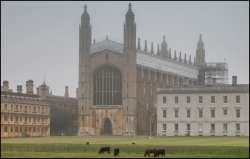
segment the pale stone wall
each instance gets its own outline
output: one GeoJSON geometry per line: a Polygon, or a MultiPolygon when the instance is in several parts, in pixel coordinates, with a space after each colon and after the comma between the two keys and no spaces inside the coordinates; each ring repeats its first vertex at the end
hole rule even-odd
{"type": "Polygon", "coordinates": [[[18,95],[11,93],[5,93],[1,92],[1,137],[19,137],[23,135],[25,133],[30,136],[50,136],[50,110],[47,103],[43,101],[37,96],[23,96],[19,94],[18,95]]]}
{"type": "Polygon", "coordinates": [[[199,129],[203,130],[202,131],[201,135],[208,136],[212,135],[219,136],[224,136],[222,135],[233,136],[238,135],[245,136],[249,136],[249,93],[228,93],[213,93],[187,94],[189,93],[181,94],[159,94],[157,97],[157,135],[163,135],[172,136],[177,135],[182,136],[186,135],[186,124],[190,123],[191,127],[190,135],[195,136],[199,135],[199,129]],[[199,108],[203,108],[203,117],[199,119],[199,108]],[[215,132],[212,134],[210,126],[213,122],[215,125],[215,132]],[[174,124],[179,124],[179,129],[178,133],[175,133],[174,124]],[[211,117],[210,109],[215,109],[215,118],[211,117]],[[176,119],[174,109],[179,109],[179,117],[176,119]],[[187,114],[186,109],[191,109],[191,114],[190,118],[187,118],[187,114]],[[162,132],[164,122],[167,126],[166,134],[162,132]],[[223,124],[227,122],[227,132],[223,132],[223,124]],[[236,132],[236,123],[240,123],[240,132],[236,132]],[[240,118],[236,117],[236,109],[240,109],[240,118]],[[175,96],[178,96],[179,100],[178,104],[174,103],[175,96]],[[203,95],[203,103],[199,103],[198,98],[203,95]],[[167,110],[167,116],[165,119],[163,116],[163,110],[167,110]],[[228,102],[224,104],[223,96],[227,96],[228,102]],[[240,94],[240,103],[236,103],[236,98],[240,94]],[[166,104],[163,104],[163,96],[166,96],[167,100],[166,104]],[[211,103],[211,96],[215,96],[215,103],[211,103]],[[191,102],[187,104],[187,96],[190,96],[191,102]],[[227,108],[227,115],[224,115],[223,109],[227,108]],[[199,124],[202,124],[201,128],[199,128],[199,124]]]}

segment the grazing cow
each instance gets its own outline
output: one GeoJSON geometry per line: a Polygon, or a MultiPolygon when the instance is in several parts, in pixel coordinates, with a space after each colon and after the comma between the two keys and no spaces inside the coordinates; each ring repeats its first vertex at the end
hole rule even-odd
{"type": "Polygon", "coordinates": [[[165,149],[156,149],[154,153],[154,157],[159,157],[161,155],[163,157],[165,157],[165,152],[166,154],[165,149]]]}
{"type": "Polygon", "coordinates": [[[106,152],[110,153],[110,147],[101,147],[99,151],[99,154],[106,152]]]}
{"type": "Polygon", "coordinates": [[[155,149],[146,149],[144,153],[144,157],[149,156],[149,158],[151,153],[155,154],[155,149]]]}
{"type": "Polygon", "coordinates": [[[120,152],[119,148],[115,148],[114,151],[114,156],[119,156],[119,152],[120,152]]]}

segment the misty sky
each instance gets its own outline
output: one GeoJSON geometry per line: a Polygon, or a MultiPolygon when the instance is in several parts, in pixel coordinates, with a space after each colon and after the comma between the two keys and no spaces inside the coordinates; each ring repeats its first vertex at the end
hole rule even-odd
{"type": "MultiPolygon", "coordinates": [[[[75,90],[78,84],[79,25],[84,4],[88,4],[88,11],[90,15],[92,27],[92,36],[97,42],[105,39],[106,35],[112,40],[123,43],[123,26],[125,19],[125,14],[128,8],[128,2],[99,2],[95,1],[79,2],[48,2],[1,2],[1,82],[7,79],[10,83],[10,88],[16,91],[16,84],[22,84],[25,91],[25,81],[29,79],[34,80],[35,87],[41,84],[44,78],[52,90],[53,94],[59,95],[63,95],[65,85],[69,85],[70,96],[75,96],[75,90]]],[[[202,33],[206,51],[206,62],[227,62],[229,69],[229,81],[231,84],[231,75],[238,75],[238,83],[249,83],[249,2],[223,2],[132,2],[132,8],[135,14],[135,18],[137,26],[137,37],[141,38],[141,46],[144,47],[144,40],[148,40],[148,47],[153,40],[156,49],[156,44],[162,42],[162,36],[166,34],[166,39],[169,47],[188,54],[194,56],[199,34],[202,33]]]]}

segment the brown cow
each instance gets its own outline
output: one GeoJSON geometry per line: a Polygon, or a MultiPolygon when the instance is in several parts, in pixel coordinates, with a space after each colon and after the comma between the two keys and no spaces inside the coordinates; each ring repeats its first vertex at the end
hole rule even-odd
{"type": "Polygon", "coordinates": [[[159,157],[160,155],[165,158],[165,152],[166,154],[165,149],[156,149],[154,152],[154,157],[159,157]]]}
{"type": "Polygon", "coordinates": [[[155,154],[155,150],[157,149],[146,149],[144,153],[144,157],[148,156],[149,158],[151,153],[155,154]]]}
{"type": "Polygon", "coordinates": [[[110,147],[101,147],[99,151],[99,154],[106,152],[110,153],[110,147]]]}

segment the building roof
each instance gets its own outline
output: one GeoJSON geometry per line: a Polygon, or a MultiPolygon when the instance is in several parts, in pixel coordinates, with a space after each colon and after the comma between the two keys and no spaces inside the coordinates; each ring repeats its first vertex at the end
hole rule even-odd
{"type": "Polygon", "coordinates": [[[35,98],[39,98],[41,97],[36,94],[31,94],[33,95],[23,93],[11,92],[1,91],[1,95],[17,96],[22,97],[30,97],[35,98]]]}
{"type": "Polygon", "coordinates": [[[157,94],[187,94],[204,93],[249,93],[249,84],[239,84],[235,86],[233,86],[229,84],[220,84],[222,85],[208,86],[196,86],[192,87],[176,88],[170,88],[164,89],[158,88],[157,90],[157,94]]]}
{"type": "MultiPolygon", "coordinates": [[[[180,76],[196,79],[198,78],[198,69],[197,67],[192,65],[193,64],[187,64],[176,61],[172,59],[161,59],[163,58],[157,55],[153,54],[152,54],[139,50],[138,49],[136,59],[137,57],[137,65],[138,65],[153,69],[171,73],[176,74],[180,76]]],[[[104,50],[110,50],[114,52],[121,53],[122,55],[123,51],[123,44],[110,40],[106,39],[106,40],[101,41],[92,45],[90,53],[92,54],[103,51],[104,50]]]]}

